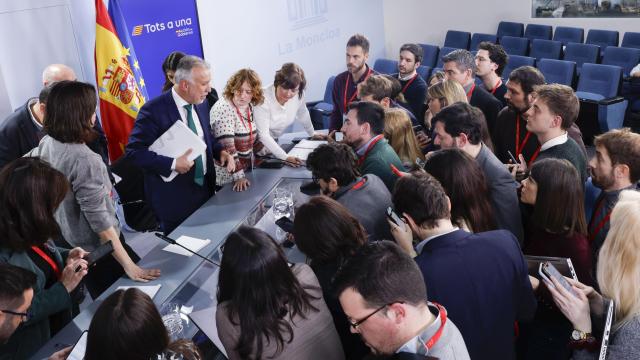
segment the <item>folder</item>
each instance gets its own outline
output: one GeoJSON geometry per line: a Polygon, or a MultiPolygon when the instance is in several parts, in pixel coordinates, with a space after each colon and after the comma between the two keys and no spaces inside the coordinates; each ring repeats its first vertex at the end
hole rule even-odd
{"type": "MultiPolygon", "coordinates": [[[[148,148],[159,155],[173,158],[177,158],[184,154],[188,149],[192,149],[192,153],[188,157],[189,160],[193,161],[199,156],[206,154],[206,143],[181,120],[179,119],[162,135],[148,148]]],[[[167,177],[161,176],[165,182],[171,182],[178,174],[175,170],[167,177]]]]}

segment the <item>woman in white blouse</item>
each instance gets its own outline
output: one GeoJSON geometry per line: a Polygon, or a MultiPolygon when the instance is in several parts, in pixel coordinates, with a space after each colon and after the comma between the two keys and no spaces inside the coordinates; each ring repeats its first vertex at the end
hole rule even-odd
{"type": "Polygon", "coordinates": [[[299,121],[309,136],[314,136],[314,130],[304,97],[304,92],[306,81],[303,70],[297,65],[293,63],[286,63],[276,72],[274,83],[264,89],[264,103],[255,108],[255,118],[261,142],[265,147],[263,151],[265,154],[270,153],[275,157],[282,160],[286,160],[288,165],[302,164],[301,160],[286,153],[278,144],[276,140],[295,121],[299,121]]]}

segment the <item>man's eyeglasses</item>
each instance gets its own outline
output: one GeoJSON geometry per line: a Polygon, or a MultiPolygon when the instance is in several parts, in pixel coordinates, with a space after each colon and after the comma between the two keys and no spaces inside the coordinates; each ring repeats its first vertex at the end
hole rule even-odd
{"type": "Polygon", "coordinates": [[[383,309],[395,303],[396,302],[394,302],[383,305],[363,318],[357,321],[353,322],[350,320],[348,320],[350,324],[353,328],[357,330],[359,326],[371,317],[383,309]]]}
{"type": "Polygon", "coordinates": [[[29,311],[27,312],[16,312],[11,310],[7,310],[1,309],[0,312],[8,314],[22,317],[22,322],[25,322],[30,320],[32,316],[32,315],[29,311]]]}

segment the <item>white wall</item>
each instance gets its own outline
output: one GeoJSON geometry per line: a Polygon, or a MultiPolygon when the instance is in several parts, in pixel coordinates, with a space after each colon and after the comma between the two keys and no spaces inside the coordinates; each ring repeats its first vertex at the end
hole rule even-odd
{"type": "Polygon", "coordinates": [[[585,38],[588,29],[610,29],[620,31],[620,41],[625,31],[640,31],[640,18],[577,18],[553,19],[531,18],[531,0],[384,0],[386,48],[388,58],[397,58],[397,50],[404,43],[408,42],[427,43],[442,46],[447,30],[459,30],[482,33],[496,33],[499,21],[512,21],[526,23],[548,24],[554,26],[571,26],[585,28],[585,38]]]}

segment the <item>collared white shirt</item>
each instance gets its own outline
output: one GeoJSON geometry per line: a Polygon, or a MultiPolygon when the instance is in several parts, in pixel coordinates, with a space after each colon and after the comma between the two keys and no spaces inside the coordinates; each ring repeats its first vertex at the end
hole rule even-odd
{"type": "Polygon", "coordinates": [[[459,230],[459,228],[455,226],[450,230],[446,232],[431,236],[421,241],[416,247],[416,252],[418,255],[422,252],[423,248],[427,243],[429,241],[437,237],[445,235],[453,232],[459,230]]]}
{"type": "Polygon", "coordinates": [[[409,80],[416,75],[416,72],[414,72],[404,77],[401,76],[399,72],[398,76],[398,79],[402,81],[406,81],[409,80]]]}
{"type": "Polygon", "coordinates": [[[541,145],[540,151],[544,151],[554,146],[560,145],[563,144],[568,141],[568,134],[566,131],[565,133],[561,135],[551,139],[541,145]]]}
{"type": "Polygon", "coordinates": [[[300,98],[297,94],[282,105],[278,101],[276,97],[276,89],[273,84],[263,89],[265,99],[262,105],[254,107],[254,117],[261,141],[266,148],[276,157],[280,159],[286,159],[287,154],[277,143],[275,139],[281,136],[288,127],[296,121],[300,123],[309,136],[314,136],[314,130],[304,97],[300,98]]]}
{"type": "Polygon", "coordinates": [[[356,154],[359,156],[364,156],[368,147],[379,135],[373,137],[363,145],[356,149],[356,154]]]}
{"type": "MultiPolygon", "coordinates": [[[[176,105],[182,121],[188,126],[189,126],[187,119],[187,110],[183,107],[190,104],[185,100],[172,88],[171,90],[173,99],[176,105]]],[[[197,132],[197,135],[205,142],[204,134],[199,118],[195,109],[196,104],[192,106],[192,111],[191,111],[197,132]]],[[[207,174],[206,150],[203,156],[203,174],[207,174]]],[[[176,159],[174,159],[171,168],[173,170],[175,170],[176,159]]]]}
{"type": "MultiPolygon", "coordinates": [[[[424,344],[423,334],[428,333],[436,333],[442,324],[442,320],[439,311],[438,312],[434,321],[418,334],[412,338],[400,347],[396,352],[397,353],[404,352],[414,354],[418,354],[427,355],[428,352],[424,344]]],[[[437,308],[435,305],[428,301],[428,306],[437,308]]]]}
{"type": "Polygon", "coordinates": [[[38,130],[41,131],[43,130],[43,125],[38,121],[33,113],[32,108],[32,106],[38,102],[38,98],[33,98],[28,101],[27,108],[32,121],[38,130]]]}

